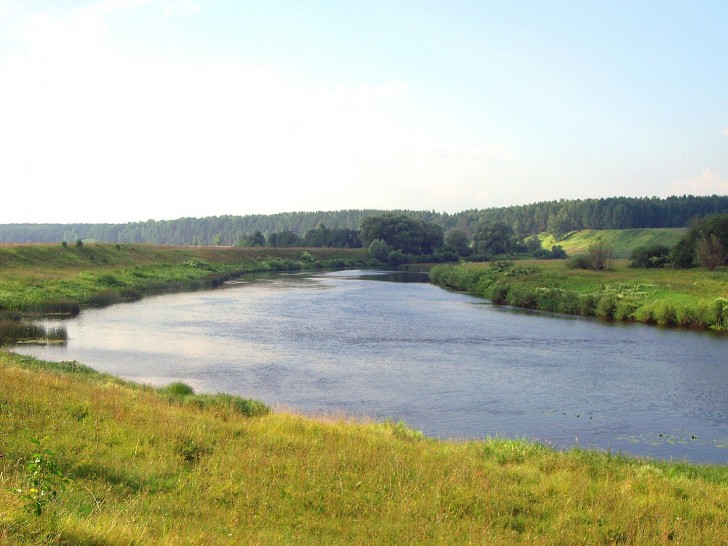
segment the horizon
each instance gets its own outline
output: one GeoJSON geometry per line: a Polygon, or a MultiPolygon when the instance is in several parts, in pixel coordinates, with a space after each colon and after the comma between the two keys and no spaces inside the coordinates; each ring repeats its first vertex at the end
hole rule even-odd
{"type": "MultiPolygon", "coordinates": [[[[728,197],[728,193],[724,194],[698,195],[687,194],[679,195],[674,194],[665,197],[653,196],[615,196],[599,198],[567,199],[561,198],[530,202],[522,204],[474,209],[466,209],[454,212],[439,211],[434,209],[378,209],[360,208],[338,209],[325,209],[289,211],[284,211],[269,213],[223,214],[200,216],[186,216],[174,218],[150,218],[142,220],[134,220],[114,222],[105,221],[95,222],[6,222],[0,224],[1,225],[116,225],[153,222],[173,222],[185,219],[202,220],[209,218],[231,217],[266,216],[275,216],[291,214],[323,214],[353,211],[376,212],[384,214],[393,213],[432,213],[442,215],[456,216],[471,211],[479,212],[487,210],[502,209],[534,205],[541,203],[558,203],[564,201],[578,201],[621,199],[656,199],[665,200],[673,198],[728,197]]],[[[632,228],[636,230],[645,228],[632,228]]]]}
{"type": "Polygon", "coordinates": [[[728,19],[728,4],[663,2],[657,6],[623,1],[582,5],[525,1],[506,5],[466,0],[440,5],[404,1],[364,4],[266,2],[260,5],[189,0],[80,0],[73,2],[6,0],[0,7],[0,174],[6,206],[2,223],[124,223],[206,217],[286,214],[280,211],[395,210],[457,212],[523,205],[561,199],[728,194],[728,73],[723,66],[728,50],[724,21],[728,19]]]}

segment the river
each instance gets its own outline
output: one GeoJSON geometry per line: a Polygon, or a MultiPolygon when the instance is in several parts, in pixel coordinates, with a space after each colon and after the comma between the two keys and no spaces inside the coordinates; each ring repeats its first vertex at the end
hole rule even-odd
{"type": "Polygon", "coordinates": [[[215,290],[154,296],[138,302],[85,311],[65,323],[70,341],[64,346],[21,346],[15,351],[49,360],[77,360],[96,369],[136,381],[159,385],[182,380],[201,392],[227,392],[260,399],[272,405],[301,412],[342,414],[379,420],[401,420],[430,436],[458,439],[492,437],[527,438],[560,448],[577,446],[651,457],[715,463],[728,463],[728,337],[702,332],[680,331],[633,324],[611,324],[590,319],[516,310],[424,283],[426,277],[371,271],[343,271],[254,276],[215,290]]]}

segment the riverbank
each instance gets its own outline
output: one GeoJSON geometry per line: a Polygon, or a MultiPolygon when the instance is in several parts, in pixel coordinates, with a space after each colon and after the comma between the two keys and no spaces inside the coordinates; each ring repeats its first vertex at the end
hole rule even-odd
{"type": "Polygon", "coordinates": [[[290,249],[259,247],[250,248],[230,247],[168,247],[145,245],[86,244],[79,246],[36,244],[32,245],[0,245],[0,345],[16,341],[29,341],[41,338],[63,341],[63,329],[46,332],[22,319],[46,316],[73,316],[85,307],[103,306],[125,301],[135,301],[148,294],[216,287],[228,280],[247,273],[325,268],[362,267],[372,263],[366,251],[361,249],[290,249]]]}
{"type": "Polygon", "coordinates": [[[597,317],[603,319],[722,331],[728,331],[728,271],[725,267],[710,271],[703,269],[676,270],[672,269],[631,269],[626,260],[615,260],[612,268],[602,271],[570,269],[565,261],[524,260],[520,261],[435,266],[430,273],[431,281],[439,286],[490,299],[496,303],[537,310],[597,317]]]}
{"type": "Polygon", "coordinates": [[[0,454],[0,544],[274,544],[305,543],[328,544],[387,543],[594,544],[721,544],[728,540],[728,467],[648,461],[589,451],[562,452],[518,440],[453,442],[428,439],[402,424],[358,422],[336,417],[312,418],[280,412],[247,417],[230,406],[187,402],[162,391],[126,382],[75,364],[51,364],[4,352],[0,354],[0,428],[3,432],[0,454]],[[63,491],[50,479],[42,486],[59,494],[44,505],[39,517],[22,509],[29,502],[15,490],[28,488],[26,463],[40,449],[28,439],[39,438],[67,482],[63,491]]]}

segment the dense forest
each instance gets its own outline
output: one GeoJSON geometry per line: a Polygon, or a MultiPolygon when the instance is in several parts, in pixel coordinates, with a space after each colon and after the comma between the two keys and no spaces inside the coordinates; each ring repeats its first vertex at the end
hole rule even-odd
{"type": "Polygon", "coordinates": [[[84,240],[118,243],[146,243],[166,245],[237,245],[256,240],[256,232],[267,240],[274,233],[273,241],[293,241],[304,244],[313,240],[307,234],[324,226],[332,246],[358,246],[359,240],[351,231],[358,231],[366,218],[382,215],[386,212],[400,214],[441,226],[444,232],[456,227],[472,238],[479,224],[486,222],[504,222],[521,238],[544,232],[551,233],[558,239],[568,232],[583,229],[620,229],[688,226],[693,220],[715,213],[728,212],[728,196],[675,196],[667,198],[634,198],[622,197],[542,202],[525,205],[465,211],[452,214],[429,211],[404,211],[354,210],[282,213],[269,215],[221,216],[112,224],[0,224],[0,242],[52,242],[84,240]]]}

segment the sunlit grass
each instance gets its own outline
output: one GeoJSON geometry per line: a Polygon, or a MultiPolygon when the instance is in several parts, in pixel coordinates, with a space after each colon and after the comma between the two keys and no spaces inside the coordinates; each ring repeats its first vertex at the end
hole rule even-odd
{"type": "MultiPolygon", "coordinates": [[[[289,249],[210,247],[159,247],[144,245],[91,244],[79,246],[39,245],[0,245],[0,311],[19,312],[27,319],[42,316],[75,315],[84,307],[96,307],[137,300],[147,294],[215,287],[232,278],[251,272],[285,271],[315,268],[365,266],[371,262],[365,250],[331,249],[289,249]]],[[[0,319],[0,344],[26,339],[25,330],[6,327],[0,319]]],[[[36,341],[58,336],[56,332],[49,336],[39,330],[36,341]]]]}
{"type": "Polygon", "coordinates": [[[608,244],[618,258],[629,258],[632,251],[636,248],[649,245],[663,245],[672,248],[687,232],[687,228],[642,228],[638,229],[608,230],[583,230],[572,232],[557,241],[552,235],[542,236],[542,247],[549,249],[554,245],[560,245],[570,255],[585,254],[591,244],[597,241],[602,241],[608,244]]]}
{"type": "Polygon", "coordinates": [[[502,271],[486,263],[438,266],[431,271],[431,279],[439,285],[464,291],[505,304],[548,311],[600,317],[604,319],[642,322],[699,329],[728,330],[728,269],[724,267],[711,271],[704,269],[677,270],[671,269],[639,269],[629,268],[626,260],[615,260],[612,268],[602,271],[570,269],[564,261],[547,261],[526,260],[517,262],[502,271]]]}
{"type": "Polygon", "coordinates": [[[400,423],[368,423],[342,418],[309,418],[283,412],[247,418],[230,409],[181,403],[154,389],[131,384],[77,365],[50,364],[0,352],[0,428],[2,435],[0,466],[0,543],[15,544],[389,544],[409,543],[566,544],[721,544],[728,540],[728,467],[648,461],[589,451],[560,452],[520,440],[451,442],[428,439],[400,423]],[[22,462],[32,448],[30,437],[44,438],[72,482],[37,520],[23,513],[20,502],[10,489],[23,480],[22,462]]]}

